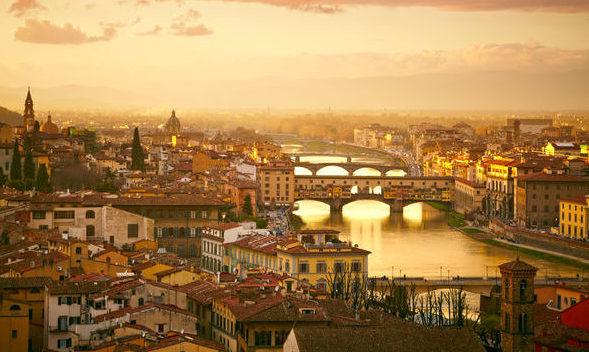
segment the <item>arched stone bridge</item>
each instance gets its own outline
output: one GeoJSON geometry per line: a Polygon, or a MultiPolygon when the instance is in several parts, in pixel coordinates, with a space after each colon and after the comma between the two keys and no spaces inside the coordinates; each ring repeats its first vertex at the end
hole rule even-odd
{"type": "Polygon", "coordinates": [[[454,181],[452,177],[404,177],[352,176],[330,176],[310,175],[302,176],[296,175],[295,180],[295,200],[313,200],[320,201],[329,205],[332,211],[340,211],[344,205],[355,201],[368,199],[380,201],[390,205],[392,212],[401,212],[403,207],[411,203],[429,201],[451,202],[453,198],[454,186],[454,181]]]}
{"type": "Polygon", "coordinates": [[[407,165],[401,162],[397,163],[390,163],[385,165],[381,164],[364,163],[356,162],[338,163],[334,162],[316,163],[306,162],[294,162],[294,167],[303,168],[309,171],[313,175],[317,175],[320,170],[329,167],[336,167],[345,171],[348,176],[357,176],[357,172],[360,170],[377,170],[380,176],[393,176],[388,173],[392,171],[402,170],[406,172],[408,168],[407,165]]]}

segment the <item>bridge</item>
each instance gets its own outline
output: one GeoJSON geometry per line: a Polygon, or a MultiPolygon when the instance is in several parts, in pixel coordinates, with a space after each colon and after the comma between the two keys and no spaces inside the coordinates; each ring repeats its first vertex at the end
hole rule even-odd
{"type": "Polygon", "coordinates": [[[400,177],[366,176],[330,176],[308,175],[295,175],[295,200],[313,200],[320,201],[329,205],[332,211],[341,211],[344,205],[359,200],[377,200],[391,205],[391,212],[401,212],[404,206],[414,202],[433,201],[449,202],[453,199],[454,181],[453,177],[400,177]]]}
{"type": "Polygon", "coordinates": [[[402,163],[398,163],[394,164],[392,163],[384,165],[382,164],[355,162],[338,163],[334,162],[317,163],[305,162],[294,162],[295,167],[305,169],[309,171],[311,175],[317,175],[319,171],[325,168],[333,166],[338,168],[345,172],[349,176],[357,176],[359,170],[375,171],[379,173],[379,176],[395,177],[392,172],[400,170],[407,171],[408,167],[402,163]]]}
{"type": "MultiPolygon", "coordinates": [[[[415,286],[416,293],[424,293],[432,290],[443,289],[461,289],[468,292],[488,295],[494,286],[501,286],[501,277],[467,277],[453,276],[455,277],[443,278],[406,277],[398,278],[393,278],[394,285],[415,286]]],[[[534,287],[541,287],[552,286],[556,284],[568,284],[589,283],[589,280],[575,277],[549,277],[543,278],[537,277],[534,282],[534,287]]],[[[373,277],[369,279],[375,284],[375,290],[381,292],[385,291],[391,284],[391,280],[386,277],[373,277]]]]}

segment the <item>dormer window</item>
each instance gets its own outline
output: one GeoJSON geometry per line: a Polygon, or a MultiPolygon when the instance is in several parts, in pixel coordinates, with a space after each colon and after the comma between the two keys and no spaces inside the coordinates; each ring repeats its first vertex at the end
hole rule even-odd
{"type": "Polygon", "coordinates": [[[299,310],[302,315],[314,315],[316,311],[315,312],[315,308],[301,308],[299,310]]]}

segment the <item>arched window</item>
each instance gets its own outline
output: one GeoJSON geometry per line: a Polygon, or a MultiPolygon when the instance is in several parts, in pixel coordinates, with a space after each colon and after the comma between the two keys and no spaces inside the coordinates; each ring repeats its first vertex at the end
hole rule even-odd
{"type": "Polygon", "coordinates": [[[505,313],[505,325],[504,329],[506,332],[510,332],[510,318],[509,313],[505,313]]]}
{"type": "Polygon", "coordinates": [[[86,219],[94,219],[95,217],[95,212],[93,210],[89,210],[87,211],[86,212],[86,219]]]}
{"type": "Polygon", "coordinates": [[[86,228],[86,236],[89,237],[95,236],[95,227],[92,225],[87,225],[86,228]]]}
{"type": "Polygon", "coordinates": [[[526,292],[527,284],[526,280],[521,280],[519,286],[519,295],[520,301],[526,301],[526,292]]]}
{"type": "Polygon", "coordinates": [[[508,301],[509,301],[509,281],[506,279],[504,283],[504,292],[505,300],[508,301]]]}
{"type": "Polygon", "coordinates": [[[10,308],[11,311],[20,311],[21,309],[21,307],[19,305],[15,304],[16,305],[12,305],[10,308]]]}

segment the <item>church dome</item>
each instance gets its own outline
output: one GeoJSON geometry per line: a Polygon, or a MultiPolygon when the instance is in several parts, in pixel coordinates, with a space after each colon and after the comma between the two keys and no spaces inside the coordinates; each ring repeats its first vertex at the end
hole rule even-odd
{"type": "Polygon", "coordinates": [[[51,134],[57,134],[59,133],[59,129],[57,125],[51,121],[51,117],[50,113],[47,117],[47,121],[43,123],[40,127],[40,131],[44,133],[51,134]]]}
{"type": "Polygon", "coordinates": [[[164,127],[164,129],[167,134],[178,135],[180,132],[180,122],[178,118],[176,117],[175,110],[174,111],[173,109],[172,114],[166,123],[164,127]]]}

